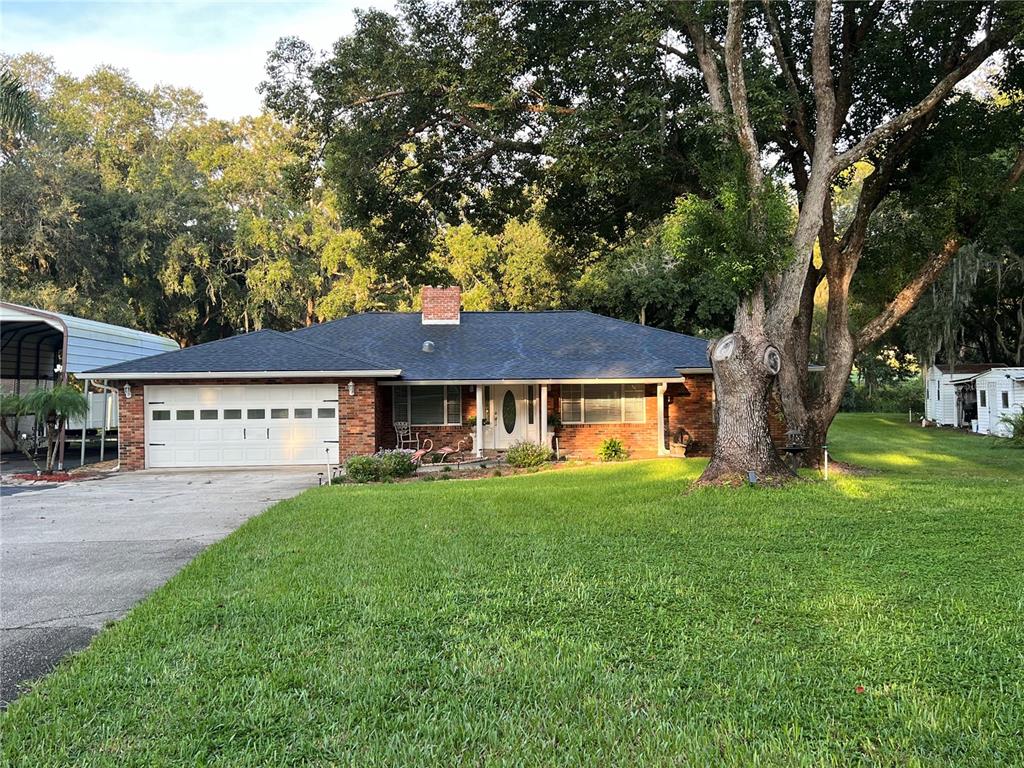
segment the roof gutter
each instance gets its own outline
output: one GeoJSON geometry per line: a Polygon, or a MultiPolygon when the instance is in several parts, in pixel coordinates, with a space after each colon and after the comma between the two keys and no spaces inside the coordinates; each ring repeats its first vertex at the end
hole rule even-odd
{"type": "Polygon", "coordinates": [[[261,379],[265,378],[284,379],[328,378],[337,377],[357,378],[396,377],[401,374],[401,369],[391,369],[387,370],[328,370],[306,371],[212,371],[190,372],[166,372],[94,371],[83,374],[101,380],[193,380],[216,379],[261,379]]]}

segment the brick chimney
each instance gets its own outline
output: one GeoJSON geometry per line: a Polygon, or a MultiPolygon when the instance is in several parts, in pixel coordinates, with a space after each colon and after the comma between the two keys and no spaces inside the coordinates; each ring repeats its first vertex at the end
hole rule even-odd
{"type": "Polygon", "coordinates": [[[422,324],[460,324],[461,289],[457,286],[447,288],[428,286],[424,286],[421,293],[422,313],[422,324]]]}

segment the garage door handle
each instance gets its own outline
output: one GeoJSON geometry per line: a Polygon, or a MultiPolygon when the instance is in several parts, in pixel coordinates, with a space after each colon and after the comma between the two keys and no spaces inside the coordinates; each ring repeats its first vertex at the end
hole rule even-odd
{"type": "Polygon", "coordinates": [[[247,435],[247,431],[246,428],[243,428],[243,439],[246,439],[247,435]]]}
{"type": "Polygon", "coordinates": [[[269,428],[267,428],[266,430],[266,434],[268,441],[269,439],[269,428]]]}

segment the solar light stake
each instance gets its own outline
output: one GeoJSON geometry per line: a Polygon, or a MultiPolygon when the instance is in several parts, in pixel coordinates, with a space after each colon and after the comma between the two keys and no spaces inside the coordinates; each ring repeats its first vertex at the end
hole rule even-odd
{"type": "Polygon", "coordinates": [[[828,481],[829,471],[829,459],[828,448],[827,444],[823,445],[824,459],[824,479],[828,481]]]}

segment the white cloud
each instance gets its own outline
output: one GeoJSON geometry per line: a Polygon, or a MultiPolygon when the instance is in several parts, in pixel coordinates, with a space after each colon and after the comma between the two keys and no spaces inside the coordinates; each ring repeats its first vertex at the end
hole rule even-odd
{"type": "Polygon", "coordinates": [[[349,1],[341,2],[263,2],[91,3],[4,3],[0,39],[4,52],[14,54],[33,50],[53,57],[59,69],[81,77],[103,63],[127,70],[142,85],[149,88],[159,83],[190,87],[202,93],[211,115],[228,119],[260,111],[259,82],[263,79],[266,55],[280,37],[294,35],[307,41],[316,48],[328,49],[337,38],[353,30],[355,7],[393,7],[391,2],[349,1]]]}

